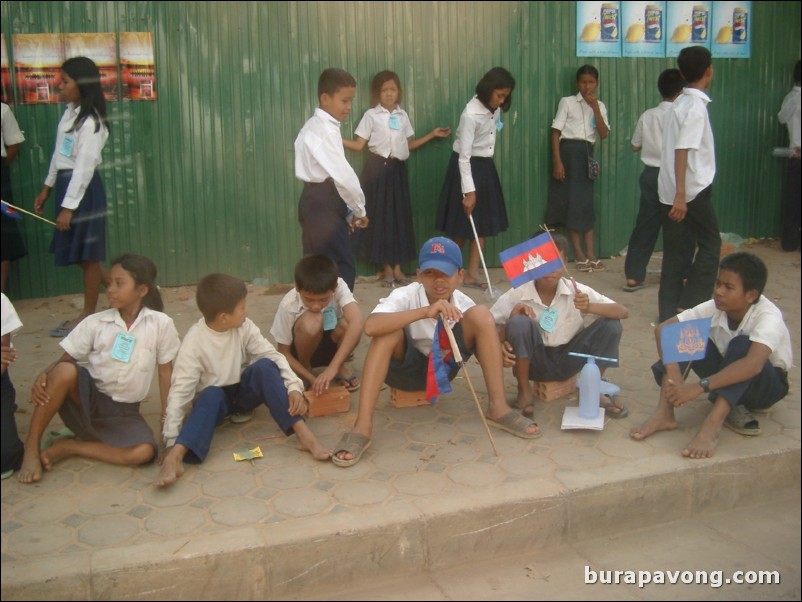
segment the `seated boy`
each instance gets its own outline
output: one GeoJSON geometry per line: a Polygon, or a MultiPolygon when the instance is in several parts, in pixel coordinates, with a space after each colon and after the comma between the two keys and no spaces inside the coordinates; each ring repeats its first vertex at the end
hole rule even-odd
{"type": "MultiPolygon", "coordinates": [[[[492,306],[491,312],[499,329],[505,366],[511,366],[518,385],[517,405],[526,417],[534,414],[533,392],[530,380],[543,381],[563,381],[578,373],[586,362],[585,358],[567,355],[573,352],[617,359],[622,331],[621,320],[628,317],[628,309],[589,287],[563,277],[563,266],[552,273],[509,290],[492,306]]],[[[611,418],[624,418],[629,412],[623,405],[618,405],[609,396],[601,394],[600,405],[611,418]]],[[[556,233],[553,238],[564,263],[569,244],[564,236],[556,233]]],[[[614,363],[598,361],[601,372],[614,363]]]]}
{"type": "Polygon", "coordinates": [[[341,380],[350,392],[359,388],[359,381],[356,375],[345,369],[345,362],[360,340],[363,323],[362,314],[354,297],[344,280],[339,278],[337,265],[330,258],[320,255],[311,255],[300,260],[295,267],[295,288],[285,295],[278,308],[270,331],[276,342],[278,351],[285,356],[291,368],[318,395],[324,392],[334,380],[341,380]],[[312,368],[326,366],[325,370],[317,377],[313,374],[312,368]]]}
{"type": "MultiPolygon", "coordinates": [[[[437,320],[440,315],[454,324],[453,333],[465,362],[475,352],[480,363],[490,399],[487,417],[490,425],[526,439],[534,439],[541,434],[536,424],[511,409],[505,399],[501,350],[490,311],[484,306],[475,305],[471,299],[456,289],[462,282],[464,274],[461,251],[454,241],[438,236],[425,242],[419,254],[418,282],[393,290],[389,297],[382,299],[365,322],[365,333],[372,338],[364,366],[357,419],[352,432],[343,435],[331,460],[338,466],[347,467],[357,463],[371,443],[373,416],[382,382],[400,390],[413,391],[426,390],[428,361],[437,320]]],[[[457,366],[449,375],[449,380],[453,379],[459,370],[457,366]]]]}
{"type": "Polygon", "coordinates": [[[163,429],[165,452],[160,460],[162,467],[156,486],[173,484],[184,473],[183,460],[201,464],[209,451],[215,427],[223,422],[226,416],[235,412],[249,412],[261,404],[267,405],[271,415],[285,435],[297,434],[300,449],[308,450],[318,461],[328,459],[331,455],[319,442],[302,418],[308,409],[303,393],[303,384],[290,368],[285,358],[264,338],[256,325],[247,317],[246,306],[247,289],[243,281],[225,274],[212,274],[203,278],[198,286],[196,300],[203,317],[191,327],[183,341],[175,363],[163,429]]]}
{"type": "Polygon", "coordinates": [[[722,424],[743,435],[760,435],[759,423],[749,411],[764,412],[788,393],[787,371],[792,364],[792,349],[790,335],[780,310],[762,294],[767,280],[767,267],[757,256],[742,251],[725,256],[721,261],[712,299],[683,312],[659,325],[656,330],[657,346],[661,355],[661,331],[667,324],[711,317],[711,325],[705,358],[692,363],[693,370],[702,379],[697,382],[684,383],[686,363],[674,363],[664,366],[660,360],[652,366],[656,381],[662,387],[656,413],[629,433],[633,439],[642,440],[658,431],[676,429],[674,408],[682,406],[704,392],[712,403],[712,408],[695,437],[682,451],[683,456],[696,459],[712,457],[717,445],[722,424]]]}

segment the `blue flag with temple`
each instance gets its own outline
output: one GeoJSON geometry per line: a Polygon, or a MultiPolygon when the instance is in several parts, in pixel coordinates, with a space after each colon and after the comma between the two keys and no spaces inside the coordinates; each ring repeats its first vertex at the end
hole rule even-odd
{"type": "Polygon", "coordinates": [[[434,405],[440,395],[451,392],[452,388],[448,377],[451,369],[457,364],[451,347],[450,342],[441,317],[437,320],[432,343],[432,349],[429,355],[427,374],[426,397],[430,404],[434,405]]]}
{"type": "Polygon", "coordinates": [[[672,363],[688,362],[705,358],[711,324],[711,318],[702,318],[688,321],[673,323],[663,326],[660,332],[661,340],[662,361],[664,365],[672,363]]]}
{"type": "Polygon", "coordinates": [[[553,272],[563,267],[559,251],[548,233],[543,233],[525,242],[503,251],[499,255],[508,279],[515,289],[527,282],[536,280],[553,272]]]}

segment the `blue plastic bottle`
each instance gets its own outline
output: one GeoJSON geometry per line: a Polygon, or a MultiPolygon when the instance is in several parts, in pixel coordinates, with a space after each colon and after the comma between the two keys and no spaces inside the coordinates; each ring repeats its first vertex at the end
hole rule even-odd
{"type": "Polygon", "coordinates": [[[598,417],[600,409],[600,384],[601,382],[600,371],[593,357],[588,357],[585,365],[582,369],[579,376],[577,384],[580,390],[579,403],[579,414],[581,418],[592,420],[598,417]]]}

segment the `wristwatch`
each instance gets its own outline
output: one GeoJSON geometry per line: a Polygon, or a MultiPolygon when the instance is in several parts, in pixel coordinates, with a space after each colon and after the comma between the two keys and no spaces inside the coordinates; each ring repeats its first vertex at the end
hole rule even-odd
{"type": "Polygon", "coordinates": [[[709,385],[709,379],[707,378],[702,378],[699,383],[705,393],[709,393],[710,392],[709,385]]]}

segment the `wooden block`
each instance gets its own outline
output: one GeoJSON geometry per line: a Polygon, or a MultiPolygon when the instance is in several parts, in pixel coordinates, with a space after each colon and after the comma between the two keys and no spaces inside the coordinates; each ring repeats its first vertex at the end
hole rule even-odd
{"type": "Polygon", "coordinates": [[[553,401],[566,395],[568,395],[576,391],[576,385],[577,375],[576,375],[564,381],[532,381],[534,396],[542,401],[553,401]]]}
{"type": "Polygon", "coordinates": [[[423,405],[429,405],[429,403],[426,399],[426,395],[425,391],[404,391],[399,389],[391,388],[390,390],[391,402],[394,407],[398,408],[415,407],[423,405]]]}
{"type": "Polygon", "coordinates": [[[350,394],[344,386],[333,386],[317,397],[312,391],[306,391],[305,395],[309,402],[309,410],[308,414],[309,418],[324,416],[336,413],[348,412],[350,408],[350,394]]]}

